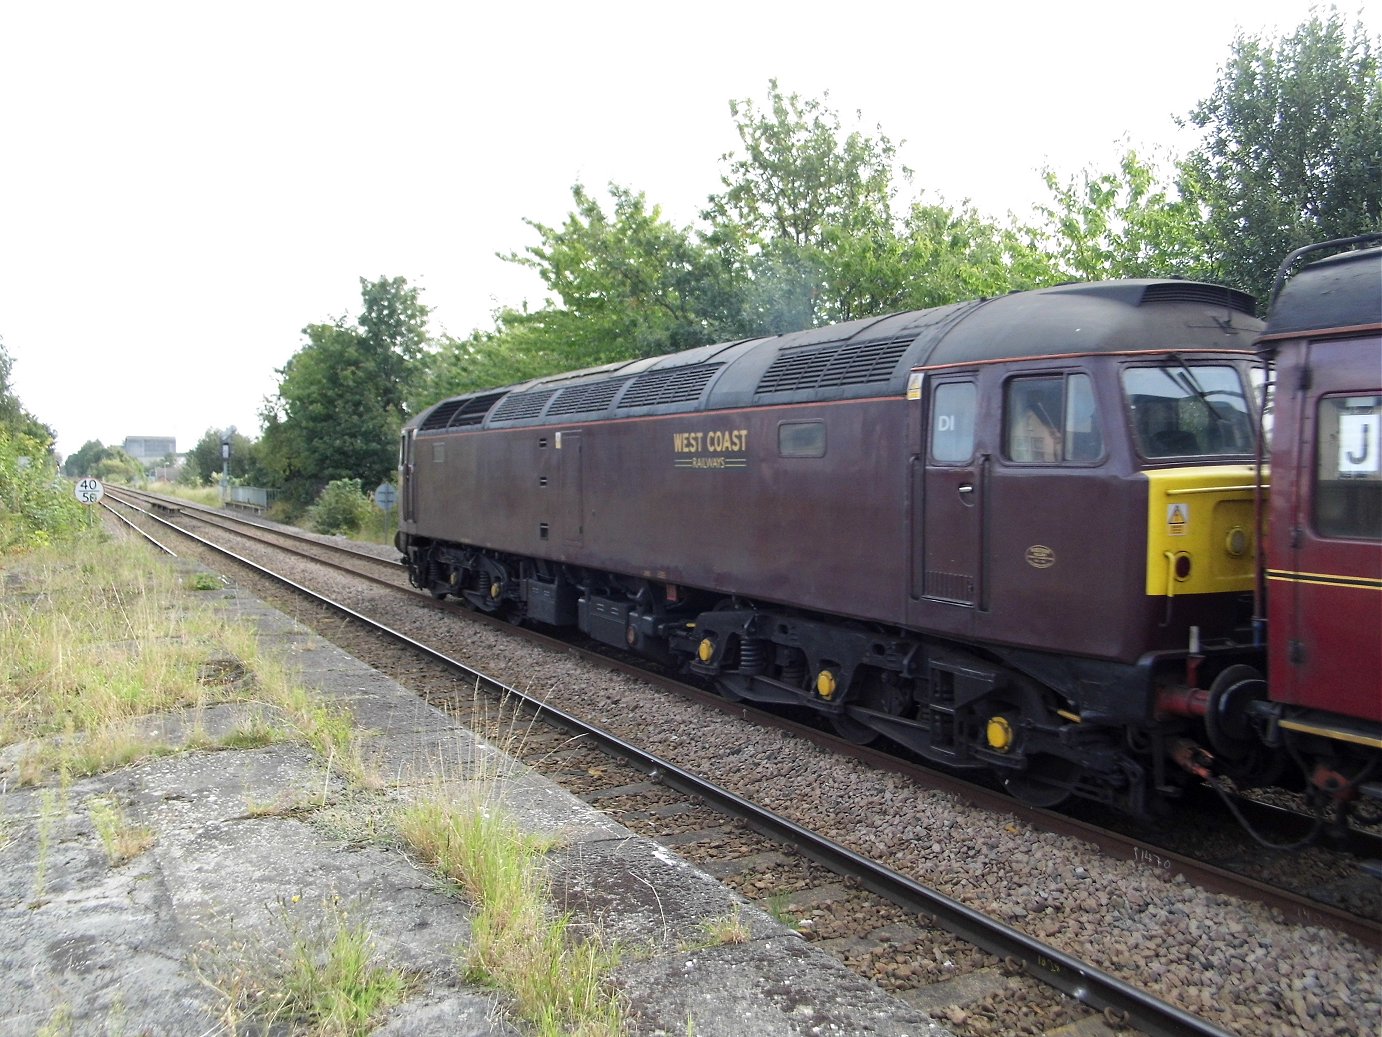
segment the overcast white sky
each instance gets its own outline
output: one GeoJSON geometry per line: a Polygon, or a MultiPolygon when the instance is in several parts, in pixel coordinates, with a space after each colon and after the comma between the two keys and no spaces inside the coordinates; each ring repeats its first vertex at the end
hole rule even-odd
{"type": "MultiPolygon", "coordinates": [[[[1122,142],[1182,154],[1192,142],[1174,123],[1209,92],[1237,31],[1287,33],[1309,15],[1311,0],[1162,0],[1154,5],[1068,0],[1062,4],[839,2],[533,2],[242,0],[238,3],[0,0],[0,338],[14,361],[13,384],[26,408],[58,431],[58,450],[69,454],[88,440],[173,435],[186,451],[212,426],[259,435],[258,411],[307,324],[359,313],[359,277],[403,276],[421,287],[435,328],[459,335],[490,325],[495,306],[543,298],[536,275],[495,258],[537,241],[522,219],[561,223],[576,180],[598,190],[611,180],[644,192],[678,225],[691,224],[736,144],[729,99],[764,100],[770,77],[786,91],[827,100],[851,124],[856,110],[895,141],[926,199],[972,203],[993,217],[1026,212],[1043,194],[1037,171],[1047,163],[1065,174],[1110,165],[1122,142]]],[[[1364,21],[1375,35],[1382,23],[1378,4],[1364,21]]]]}

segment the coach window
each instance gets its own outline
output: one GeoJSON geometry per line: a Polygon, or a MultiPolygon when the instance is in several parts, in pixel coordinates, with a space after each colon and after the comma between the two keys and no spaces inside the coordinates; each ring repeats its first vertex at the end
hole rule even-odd
{"type": "Polygon", "coordinates": [[[1020,378],[1009,381],[1005,391],[1005,456],[1011,461],[1028,463],[1097,462],[1103,454],[1103,441],[1090,379],[1083,372],[1067,375],[1020,378]]]}
{"type": "Polygon", "coordinates": [[[1321,536],[1352,539],[1382,540],[1382,456],[1378,437],[1382,430],[1382,396],[1325,396],[1319,403],[1314,503],[1315,529],[1321,536]]]}
{"type": "Polygon", "coordinates": [[[931,414],[931,457],[934,462],[945,464],[962,464],[972,459],[975,442],[975,418],[977,407],[977,391],[973,382],[950,382],[937,384],[933,392],[931,414]]]}
{"type": "Polygon", "coordinates": [[[808,422],[783,422],[778,425],[779,456],[786,458],[820,458],[826,455],[826,434],[824,422],[819,421],[808,422]]]}

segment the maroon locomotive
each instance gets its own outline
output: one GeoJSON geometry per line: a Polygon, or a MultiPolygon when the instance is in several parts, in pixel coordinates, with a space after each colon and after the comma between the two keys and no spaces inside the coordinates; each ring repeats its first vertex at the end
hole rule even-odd
{"type": "MultiPolygon", "coordinates": [[[[1382,239],[1382,234],[1301,249],[1285,262],[1261,345],[1264,356],[1274,362],[1276,387],[1271,449],[1271,500],[1265,550],[1268,647],[1266,696],[1271,703],[1237,710],[1269,744],[1285,747],[1317,788],[1347,799],[1360,790],[1382,794],[1382,699],[1382,427],[1382,248],[1348,252],[1312,263],[1282,284],[1285,274],[1314,251],[1382,239]]],[[[1251,675],[1244,674],[1239,699],[1261,694],[1251,675]]],[[[1237,738],[1247,735],[1231,707],[1225,718],[1237,738]]]]}
{"type": "Polygon", "coordinates": [[[1253,627],[1257,410],[1251,381],[1260,326],[1250,297],[1219,286],[1161,279],[1060,286],[617,364],[445,400],[415,418],[402,433],[400,546],[418,586],[518,620],[578,628],[596,640],[680,663],[732,696],[811,707],[860,740],[883,735],[945,765],[994,770],[1016,796],[1049,804],[1075,794],[1143,812],[1206,767],[1205,692],[1224,673],[1259,659],[1253,627]]]}

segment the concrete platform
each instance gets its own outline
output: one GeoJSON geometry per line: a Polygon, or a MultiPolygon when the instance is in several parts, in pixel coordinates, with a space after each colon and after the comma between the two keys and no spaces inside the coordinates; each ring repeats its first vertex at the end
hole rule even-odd
{"type": "MultiPolygon", "coordinates": [[[[349,706],[363,730],[366,760],[386,781],[382,790],[353,790],[328,763],[300,745],[178,753],[70,784],[15,789],[21,745],[0,754],[0,1036],[41,1033],[177,1035],[228,1032],[222,991],[281,960],[287,946],[340,918],[365,919],[380,956],[417,976],[416,992],[374,1032],[389,1035],[516,1035],[495,992],[464,982],[455,950],[470,938],[471,913],[466,901],[400,852],[371,840],[389,806],[423,792],[485,790],[524,828],[558,837],[560,846],[547,858],[558,908],[573,913],[575,929],[593,926],[626,949],[616,977],[628,997],[633,1033],[652,1035],[943,1035],[921,1010],[890,997],[664,848],[633,834],[485,742],[409,692],[263,604],[228,591],[218,604],[237,620],[258,626],[264,650],[280,655],[324,699],[349,706]],[[100,796],[117,798],[132,821],[153,830],[153,846],[120,867],[109,864],[90,809],[100,796]],[[749,934],[743,943],[705,947],[706,925],[737,915],[749,934]]],[[[246,703],[148,720],[176,742],[192,733],[234,730],[258,707],[246,703]]]]}

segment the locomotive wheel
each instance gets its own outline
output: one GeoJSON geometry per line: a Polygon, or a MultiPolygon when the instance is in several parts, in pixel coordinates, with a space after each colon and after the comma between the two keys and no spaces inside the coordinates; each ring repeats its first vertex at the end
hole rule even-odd
{"type": "Polygon", "coordinates": [[[872,728],[850,717],[845,713],[830,715],[830,722],[836,733],[845,740],[858,745],[870,745],[880,738],[879,733],[872,728]]]}
{"type": "Polygon", "coordinates": [[[1004,789],[1015,798],[1031,806],[1041,808],[1052,808],[1061,804],[1071,795],[1079,777],[1078,767],[1071,761],[1047,754],[1038,754],[1029,759],[1027,768],[1023,771],[1006,776],[1003,780],[1004,789]]]}
{"type": "Polygon", "coordinates": [[[750,678],[744,675],[736,674],[721,674],[715,682],[716,690],[729,701],[737,703],[744,701],[747,697],[744,691],[750,678]]]}

